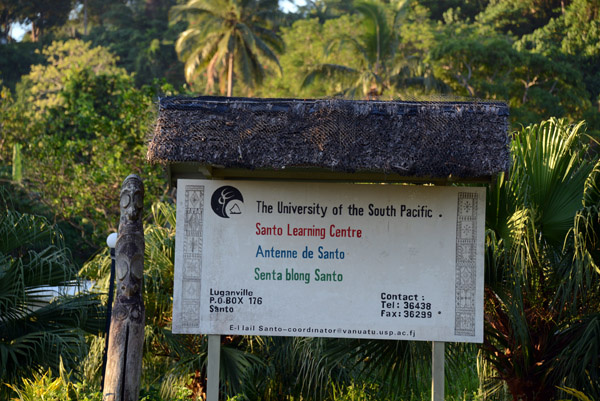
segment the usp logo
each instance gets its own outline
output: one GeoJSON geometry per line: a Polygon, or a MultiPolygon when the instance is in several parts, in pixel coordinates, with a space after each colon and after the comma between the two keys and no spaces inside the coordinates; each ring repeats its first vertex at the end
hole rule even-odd
{"type": "Polygon", "coordinates": [[[211,208],[217,215],[223,218],[230,218],[230,216],[240,215],[242,211],[241,207],[244,201],[241,192],[236,188],[232,186],[222,186],[215,190],[211,198],[211,208]]]}

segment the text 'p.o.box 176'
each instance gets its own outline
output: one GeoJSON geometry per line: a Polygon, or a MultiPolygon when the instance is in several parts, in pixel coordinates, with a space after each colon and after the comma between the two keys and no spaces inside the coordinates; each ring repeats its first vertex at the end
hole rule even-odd
{"type": "Polygon", "coordinates": [[[485,188],[360,184],[193,180],[178,180],[173,333],[183,333],[333,337],[464,342],[483,342],[483,258],[485,215],[485,188]]]}

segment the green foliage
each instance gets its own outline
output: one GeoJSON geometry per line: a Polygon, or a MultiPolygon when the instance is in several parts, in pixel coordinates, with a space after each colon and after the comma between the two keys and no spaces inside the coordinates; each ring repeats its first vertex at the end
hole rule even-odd
{"type": "Polygon", "coordinates": [[[122,179],[134,172],[145,180],[147,206],[163,191],[159,178],[159,170],[145,163],[145,138],[151,126],[155,112],[152,102],[154,91],[152,87],[135,88],[131,77],[115,65],[116,60],[106,49],[90,47],[88,43],[75,40],[66,42],[55,42],[43,51],[48,58],[48,65],[33,66],[31,73],[24,78],[25,90],[18,101],[13,101],[9,92],[2,92],[7,100],[0,109],[3,114],[2,133],[6,135],[3,152],[7,155],[9,147],[16,143],[23,144],[25,186],[31,191],[39,192],[41,200],[52,208],[57,220],[65,220],[81,232],[81,241],[87,244],[87,258],[97,245],[102,243],[108,232],[117,228],[119,211],[117,199],[122,179]]]}
{"type": "Polygon", "coordinates": [[[72,380],[72,372],[67,372],[61,362],[58,376],[54,379],[51,371],[49,370],[44,373],[35,373],[31,379],[27,378],[22,378],[20,383],[12,385],[8,385],[14,392],[15,397],[13,396],[10,401],[37,401],[41,400],[48,401],[102,401],[102,393],[91,390],[86,382],[77,383],[72,380]]]}
{"type": "MultiPolygon", "coordinates": [[[[351,29],[352,35],[341,30],[327,46],[327,52],[338,52],[343,46],[350,50],[352,60],[350,64],[334,63],[322,63],[311,66],[302,83],[302,88],[306,88],[324,81],[332,81],[342,88],[338,93],[332,93],[328,95],[341,95],[353,98],[379,98],[383,96],[390,98],[400,98],[414,95],[414,88],[418,88],[417,94],[427,93],[437,84],[428,73],[428,69],[418,57],[403,57],[398,54],[401,40],[399,28],[405,19],[407,2],[402,1],[397,4],[395,9],[390,6],[376,2],[356,2],[353,7],[361,16],[362,30],[351,29]]],[[[340,54],[334,54],[331,59],[340,60],[340,54]]]]}
{"type": "Polygon", "coordinates": [[[581,392],[574,389],[569,388],[565,387],[559,387],[559,389],[563,391],[567,394],[571,396],[575,397],[575,399],[582,401],[592,401],[592,399],[581,392]]]}
{"type": "Polygon", "coordinates": [[[9,89],[3,86],[0,90],[0,163],[7,165],[12,165],[12,156],[14,144],[23,140],[22,135],[26,130],[28,120],[22,103],[15,102],[14,98],[9,89]]]}
{"type": "Polygon", "coordinates": [[[479,14],[484,11],[491,1],[487,0],[447,0],[442,2],[435,0],[421,0],[418,2],[429,10],[430,18],[437,21],[444,21],[450,13],[451,14],[456,15],[460,20],[471,21],[479,14]]]}
{"type": "Polygon", "coordinates": [[[350,31],[361,32],[363,28],[355,16],[345,15],[338,18],[328,19],[322,23],[316,18],[298,20],[290,27],[282,27],[282,38],[286,45],[286,52],[279,58],[283,71],[282,77],[268,76],[263,87],[258,89],[258,94],[267,97],[302,97],[317,98],[339,93],[350,84],[349,80],[338,79],[334,80],[325,73],[320,76],[314,75],[314,84],[307,86],[301,84],[308,73],[320,65],[332,64],[340,60],[348,60],[348,67],[359,68],[355,61],[353,51],[347,46],[337,46],[333,49],[330,45],[339,39],[340,33],[350,31]]]}
{"type": "Polygon", "coordinates": [[[44,112],[48,107],[62,106],[64,99],[59,93],[65,86],[71,75],[83,70],[88,69],[92,74],[121,75],[126,75],[126,71],[116,66],[116,58],[103,47],[91,47],[90,43],[76,39],[65,41],[55,41],[49,46],[44,48],[41,53],[45,58],[45,63],[32,66],[31,72],[23,77],[24,84],[28,89],[26,100],[29,105],[34,106],[34,113],[44,112]]]}
{"type": "Polygon", "coordinates": [[[584,112],[592,106],[581,75],[574,65],[566,61],[556,59],[552,60],[541,54],[519,49],[509,37],[497,33],[484,26],[454,23],[439,31],[438,45],[433,48],[431,56],[435,74],[451,86],[456,93],[470,97],[505,100],[510,104],[512,121],[527,124],[552,116],[561,117],[581,118],[584,112]]]}
{"type": "Polygon", "coordinates": [[[2,0],[0,3],[0,39],[3,42],[7,42],[10,37],[10,33],[11,25],[19,20],[20,14],[20,8],[17,0],[2,0]]]}
{"type": "Polygon", "coordinates": [[[585,117],[591,132],[597,134],[600,130],[599,112],[600,88],[600,71],[597,67],[600,62],[600,6],[597,2],[585,0],[575,0],[566,8],[561,16],[552,20],[546,25],[519,39],[515,45],[518,49],[528,49],[532,52],[542,54],[550,60],[563,64],[568,63],[579,77],[587,93],[578,92],[579,102],[585,99],[589,106],[578,114],[585,117]]]}
{"type": "Polygon", "coordinates": [[[346,387],[332,385],[332,401],[369,401],[374,400],[385,401],[387,398],[382,398],[380,394],[378,394],[378,386],[375,384],[363,384],[361,387],[353,383],[346,387]]]}
{"type": "Polygon", "coordinates": [[[112,2],[93,0],[89,0],[90,8],[95,25],[90,31],[86,38],[96,46],[104,46],[118,57],[117,65],[122,67],[134,75],[136,86],[151,85],[156,78],[163,78],[173,85],[179,87],[185,82],[183,74],[183,65],[178,61],[174,46],[178,33],[183,29],[182,24],[168,25],[168,9],[177,3],[173,0],[159,0],[140,2],[112,2]]]}
{"type": "Polygon", "coordinates": [[[496,34],[485,27],[480,28],[458,23],[450,25],[445,29],[438,33],[437,44],[433,49],[430,56],[435,65],[434,70],[436,75],[450,85],[456,93],[470,97],[507,99],[509,95],[509,89],[506,84],[510,73],[518,62],[516,54],[509,39],[501,35],[496,34]],[[442,36],[449,39],[442,40],[442,36]]]}
{"type": "Polygon", "coordinates": [[[526,125],[552,117],[567,117],[572,121],[586,119],[591,133],[597,133],[600,128],[598,102],[600,91],[600,77],[597,66],[600,61],[598,57],[598,18],[599,5],[595,1],[579,0],[567,3],[556,1],[506,1],[491,2],[476,16],[475,21],[461,19],[460,11],[449,9],[444,14],[445,24],[439,24],[435,29],[438,36],[431,47],[430,61],[436,76],[444,81],[458,94],[480,98],[506,100],[510,105],[512,122],[526,125]]]}
{"type": "Polygon", "coordinates": [[[377,97],[383,95],[384,91],[389,90],[393,76],[391,69],[395,54],[398,38],[390,25],[391,18],[384,7],[375,3],[357,2],[354,7],[363,17],[361,21],[365,25],[361,35],[349,35],[341,32],[336,41],[330,44],[330,46],[338,44],[343,45],[347,43],[352,49],[359,61],[357,68],[339,64],[326,63],[315,66],[304,79],[303,86],[311,85],[317,76],[322,78],[326,75],[329,79],[350,83],[342,89],[342,94],[347,94],[351,97],[377,97]]]}
{"type": "MultiPolygon", "coordinates": [[[[74,380],[72,372],[67,372],[61,365],[60,375],[54,377],[50,371],[43,373],[35,373],[31,379],[23,378],[20,383],[8,386],[14,391],[11,401],[102,401],[103,397],[102,393],[85,381],[79,382],[74,380]]],[[[190,400],[191,390],[185,387],[175,387],[173,397],[164,398],[154,389],[146,390],[142,389],[140,393],[140,401],[185,401],[190,400]]]]}
{"type": "MultiPolygon", "coordinates": [[[[11,166],[2,166],[5,168],[0,171],[0,191],[10,195],[10,202],[11,206],[16,212],[41,216],[51,221],[55,221],[55,212],[46,204],[42,202],[39,193],[33,192],[25,185],[25,181],[19,183],[12,181],[11,172],[11,166]]],[[[70,224],[65,220],[59,220],[54,224],[62,234],[64,238],[64,242],[70,246],[72,258],[76,266],[81,266],[88,259],[90,254],[94,251],[95,246],[91,247],[82,241],[81,232],[70,224]]]]}
{"type": "Polygon", "coordinates": [[[41,191],[45,200],[64,218],[73,219],[85,230],[91,229],[91,234],[101,238],[118,224],[118,202],[115,202],[123,177],[135,172],[145,180],[147,199],[159,192],[158,171],[144,162],[144,138],[153,114],[150,103],[151,95],[148,90],[140,91],[132,88],[130,78],[124,76],[96,74],[87,69],[69,75],[60,96],[62,105],[49,108],[34,125],[33,133],[37,133],[28,144],[26,155],[29,167],[25,173],[31,185],[41,191]]]}
{"type": "Polygon", "coordinates": [[[564,6],[564,1],[558,0],[547,0],[543,1],[535,0],[504,0],[500,1],[490,1],[488,5],[476,18],[484,24],[492,26],[494,29],[504,33],[510,33],[519,36],[529,33],[547,24],[551,19],[559,16],[564,6]]]}
{"type": "MultiPolygon", "coordinates": [[[[44,218],[16,212],[6,202],[6,198],[0,198],[0,316],[0,383],[15,383],[22,377],[28,378],[34,373],[49,369],[57,374],[62,363],[69,370],[74,368],[86,352],[84,332],[96,333],[101,330],[104,314],[97,297],[84,291],[83,285],[78,276],[60,232],[44,218]]],[[[1,395],[7,388],[0,388],[1,395]]]]}
{"type": "MultiPolygon", "coordinates": [[[[430,380],[431,368],[430,361],[431,349],[429,344],[423,342],[289,337],[262,337],[248,340],[247,344],[253,346],[245,352],[251,352],[263,360],[263,364],[255,366],[252,373],[244,384],[242,393],[250,400],[329,400],[354,398],[359,399],[426,400],[430,391],[430,380]]],[[[475,370],[477,365],[477,351],[475,345],[457,344],[448,344],[446,355],[447,361],[446,380],[448,384],[446,392],[448,400],[468,399],[467,394],[477,394],[479,384],[475,370]]]]}
{"type": "Polygon", "coordinates": [[[598,154],[589,148],[583,123],[570,126],[563,120],[552,119],[523,129],[515,134],[512,146],[514,163],[509,176],[500,180],[491,188],[487,213],[488,226],[486,272],[486,307],[485,356],[494,367],[498,378],[505,381],[513,397],[526,400],[544,400],[556,397],[557,385],[580,389],[596,398],[600,395],[600,365],[598,357],[600,353],[600,309],[597,230],[600,226],[598,215],[600,168],[598,154]]]}
{"type": "Polygon", "coordinates": [[[37,42],[51,28],[62,25],[67,21],[72,5],[72,0],[55,0],[51,2],[44,0],[30,0],[21,4],[19,8],[20,12],[19,22],[27,24],[30,23],[31,27],[30,37],[33,42],[37,42]]]}

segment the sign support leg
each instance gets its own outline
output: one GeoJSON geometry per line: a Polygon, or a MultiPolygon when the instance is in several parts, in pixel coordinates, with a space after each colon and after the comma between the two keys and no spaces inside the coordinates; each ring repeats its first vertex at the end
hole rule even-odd
{"type": "Polygon", "coordinates": [[[433,341],[432,344],[432,401],[444,401],[444,383],[445,379],[444,376],[445,354],[445,342],[433,341]]]}
{"type": "Polygon", "coordinates": [[[220,359],[220,355],[221,335],[208,335],[208,357],[207,380],[207,401],[218,401],[219,391],[219,381],[220,359]]]}

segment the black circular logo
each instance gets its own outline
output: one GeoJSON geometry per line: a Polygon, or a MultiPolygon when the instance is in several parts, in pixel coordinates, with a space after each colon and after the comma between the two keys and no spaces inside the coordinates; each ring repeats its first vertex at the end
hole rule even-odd
{"type": "Polygon", "coordinates": [[[240,204],[243,203],[243,197],[240,191],[236,188],[232,186],[222,186],[214,192],[211,198],[211,206],[214,212],[219,216],[224,218],[228,218],[232,215],[237,215],[241,214],[240,204]]]}

